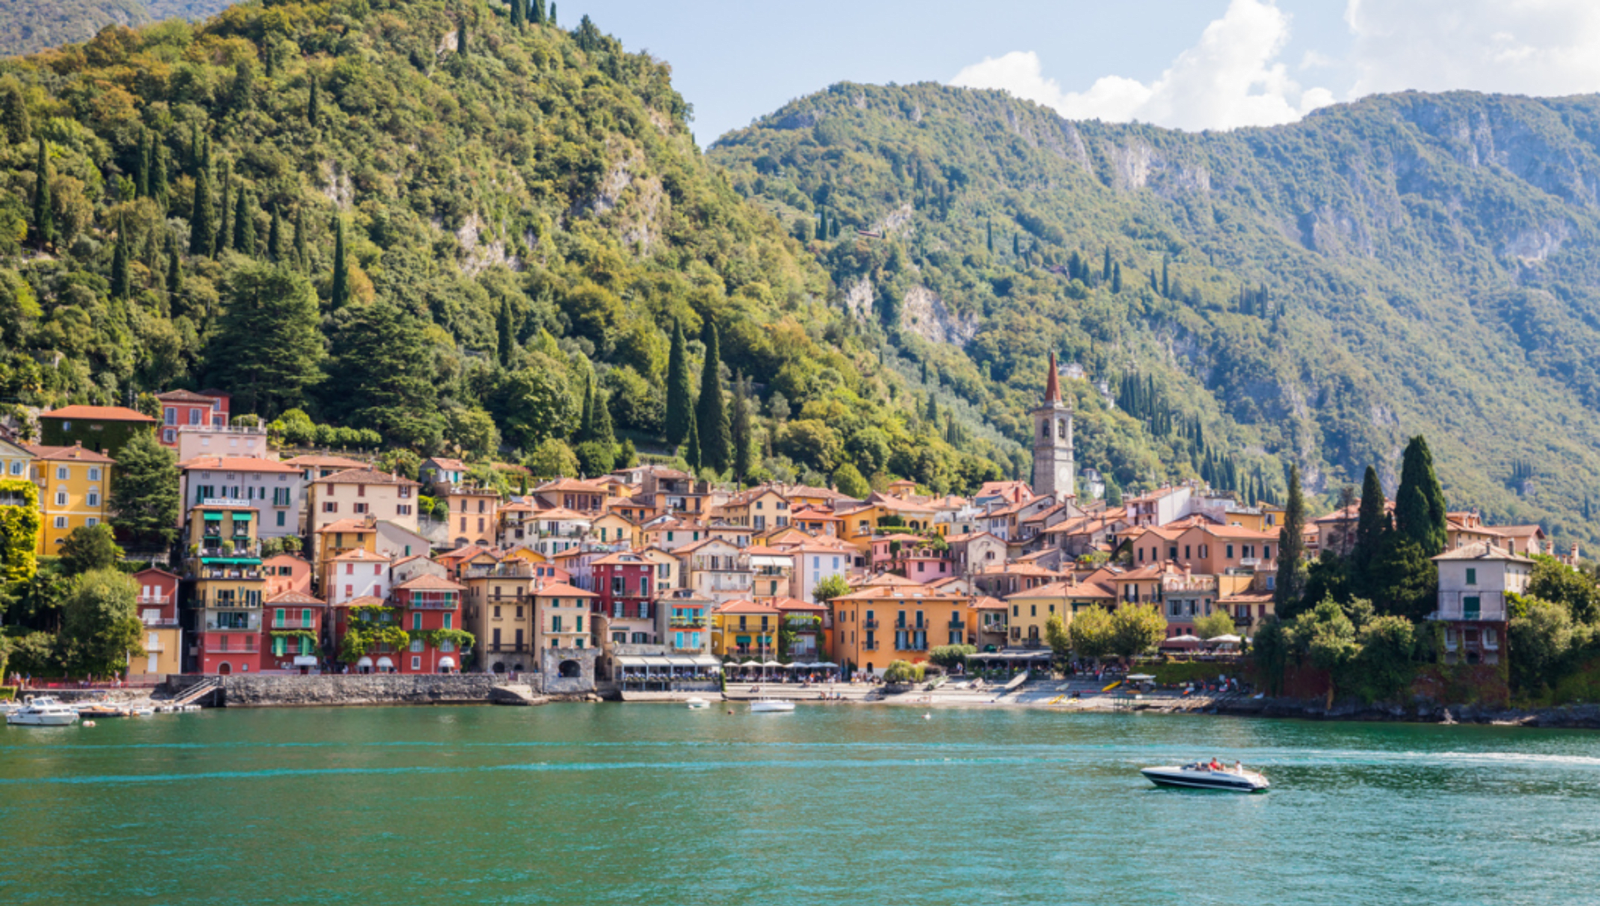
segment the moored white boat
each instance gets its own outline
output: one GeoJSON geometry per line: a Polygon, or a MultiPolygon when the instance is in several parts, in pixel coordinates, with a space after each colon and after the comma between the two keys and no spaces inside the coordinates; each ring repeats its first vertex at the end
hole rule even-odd
{"type": "Polygon", "coordinates": [[[686,699],[686,704],[687,708],[692,710],[697,709],[705,709],[709,707],[709,702],[701,697],[694,696],[686,699]]]}
{"type": "Polygon", "coordinates": [[[75,723],[79,718],[77,711],[48,696],[30,697],[24,703],[22,707],[11,710],[6,716],[8,724],[23,726],[63,726],[75,723]]]}
{"type": "Polygon", "coordinates": [[[766,713],[791,712],[795,710],[795,704],[791,701],[768,699],[760,699],[751,702],[750,706],[752,713],[766,713]]]}
{"type": "Polygon", "coordinates": [[[1227,769],[1213,770],[1207,764],[1196,763],[1182,766],[1153,767],[1141,769],[1142,774],[1158,786],[1204,789],[1250,793],[1270,789],[1270,782],[1259,773],[1242,769],[1234,770],[1227,769]]]}

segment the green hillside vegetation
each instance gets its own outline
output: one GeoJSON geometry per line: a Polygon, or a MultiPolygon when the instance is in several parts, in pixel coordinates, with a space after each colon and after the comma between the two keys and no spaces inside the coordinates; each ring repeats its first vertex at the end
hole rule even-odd
{"type": "Polygon", "coordinates": [[[939,489],[966,489],[1012,465],[992,440],[945,432],[857,325],[828,303],[829,277],[776,220],[743,200],[695,148],[666,64],[625,50],[586,19],[566,32],[538,0],[525,4],[343,1],[236,5],[198,26],[172,20],[137,30],[109,26],[87,42],[0,63],[0,398],[14,407],[83,403],[152,405],[148,394],[173,387],[219,387],[235,393],[235,410],[296,424],[306,420],[370,432],[422,454],[457,448],[476,458],[522,457],[546,475],[575,460],[594,473],[639,449],[664,451],[670,336],[681,326],[689,374],[699,374],[710,325],[720,334],[719,382],[732,445],[712,461],[745,477],[824,477],[849,462],[866,476],[908,475],[939,489]]]}
{"type": "Polygon", "coordinates": [[[784,221],[824,261],[868,335],[890,344],[968,426],[980,423],[1007,439],[1027,438],[1026,409],[1037,397],[1044,353],[1053,347],[1109,387],[1070,381],[1079,409],[1079,458],[1128,486],[1204,473],[1220,485],[1281,496],[1286,465],[1294,461],[1325,505],[1374,461],[1392,493],[1406,437],[1427,434],[1452,508],[1479,507],[1495,522],[1539,522],[1569,540],[1594,541],[1586,495],[1600,473],[1600,303],[1594,254],[1600,234],[1600,98],[1533,99],[1460,93],[1381,96],[1324,109],[1291,126],[1192,134],[1137,124],[1069,123],[1046,109],[998,92],[943,87],[838,84],[722,138],[710,151],[738,189],[784,221]]]}
{"type": "Polygon", "coordinates": [[[226,0],[9,0],[0,21],[0,57],[24,54],[68,43],[88,40],[106,25],[134,26],[175,17],[193,20],[213,14],[226,6],[226,0]]]}

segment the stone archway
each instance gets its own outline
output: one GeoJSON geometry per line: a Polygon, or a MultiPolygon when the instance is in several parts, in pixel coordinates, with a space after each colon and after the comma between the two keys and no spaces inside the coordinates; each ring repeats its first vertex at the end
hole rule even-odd
{"type": "Polygon", "coordinates": [[[497,674],[501,674],[505,673],[505,666],[503,662],[497,662],[493,664],[492,671],[497,674]]]}
{"type": "Polygon", "coordinates": [[[564,660],[559,664],[558,671],[559,678],[580,678],[582,675],[582,668],[580,663],[575,660],[564,660]]]}

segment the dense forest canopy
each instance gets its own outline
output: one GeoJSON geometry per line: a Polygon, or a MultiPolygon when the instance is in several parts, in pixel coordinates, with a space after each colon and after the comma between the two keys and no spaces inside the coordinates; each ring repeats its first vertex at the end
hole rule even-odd
{"type": "MultiPolygon", "coordinates": [[[[825,477],[849,462],[865,476],[903,474],[940,488],[963,489],[1014,466],[997,443],[952,430],[911,393],[856,323],[828,305],[829,277],[775,219],[740,197],[694,145],[666,63],[626,51],[586,18],[565,31],[538,0],[519,8],[437,0],[341,0],[329,3],[244,3],[196,26],[172,20],[137,30],[109,26],[87,42],[0,63],[0,256],[0,397],[14,406],[135,402],[168,388],[216,386],[236,393],[235,411],[363,428],[425,455],[443,449],[571,461],[549,446],[593,440],[592,400],[600,400],[619,436],[661,449],[671,333],[681,327],[696,361],[714,322],[725,387],[736,391],[732,428],[759,457],[743,477],[825,477]]],[[[586,472],[609,463],[610,452],[584,460],[586,472]]]]}
{"type": "Polygon", "coordinates": [[[1283,487],[1283,466],[1299,462],[1309,489],[1332,497],[1374,463],[1392,494],[1405,438],[1422,432],[1431,439],[1452,507],[1479,507],[1496,522],[1543,522],[1557,533],[1591,541],[1588,493],[1600,470],[1600,299],[1594,262],[1600,233],[1600,99],[1403,93],[1322,109],[1296,124],[1219,133],[1063,120],[1051,111],[1002,93],[924,84],[886,87],[841,83],[720,139],[708,155],[729,170],[734,186],[809,241],[859,315],[892,335],[905,354],[931,361],[950,392],[1007,436],[1022,438],[1044,351],[1058,348],[1108,391],[1077,381],[1081,459],[1125,483],[1203,473],[1221,485],[1283,487]]]}

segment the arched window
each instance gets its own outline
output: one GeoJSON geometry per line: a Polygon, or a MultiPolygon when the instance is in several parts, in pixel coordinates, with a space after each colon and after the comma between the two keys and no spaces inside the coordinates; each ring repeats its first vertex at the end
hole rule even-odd
{"type": "Polygon", "coordinates": [[[1065,440],[1066,432],[1066,420],[1057,420],[1057,437],[1065,440]]]}

